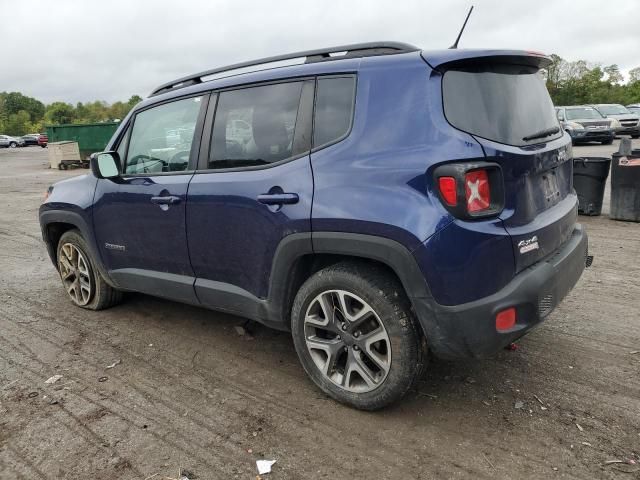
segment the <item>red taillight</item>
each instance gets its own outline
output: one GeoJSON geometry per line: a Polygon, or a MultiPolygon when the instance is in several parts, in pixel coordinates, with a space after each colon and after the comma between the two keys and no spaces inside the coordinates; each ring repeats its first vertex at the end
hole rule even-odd
{"type": "Polygon", "coordinates": [[[467,207],[467,211],[470,213],[480,212],[489,208],[491,201],[489,180],[486,170],[473,170],[465,174],[465,187],[467,207]]]}
{"type": "Polygon", "coordinates": [[[499,331],[504,331],[509,330],[515,326],[516,320],[516,308],[512,307],[499,312],[496,316],[496,329],[499,331]]]}
{"type": "Polygon", "coordinates": [[[456,206],[457,204],[456,181],[454,177],[440,177],[438,180],[439,189],[442,197],[446,204],[450,206],[456,206]]]}

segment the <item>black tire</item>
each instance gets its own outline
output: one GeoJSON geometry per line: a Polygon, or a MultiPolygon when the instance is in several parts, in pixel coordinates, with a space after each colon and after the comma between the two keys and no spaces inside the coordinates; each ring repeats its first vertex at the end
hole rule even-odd
{"type": "Polygon", "coordinates": [[[631,135],[632,140],[633,139],[637,139],[640,138],[640,135],[636,135],[638,134],[634,135],[631,135]]]}
{"type": "MultiPolygon", "coordinates": [[[[121,302],[123,297],[122,292],[115,289],[105,282],[102,276],[96,267],[94,259],[85,241],[78,230],[73,229],[65,232],[61,237],[58,243],[57,249],[58,269],[62,281],[64,268],[61,264],[61,255],[64,255],[62,249],[69,244],[79,250],[86,261],[88,273],[88,277],[91,289],[87,303],[78,302],[71,293],[67,292],[68,296],[74,305],[87,309],[94,310],[100,310],[108,308],[121,302]]],[[[63,279],[63,286],[67,289],[63,279]]]]}
{"type": "MultiPolygon", "coordinates": [[[[378,410],[399,400],[412,388],[422,375],[428,358],[426,343],[420,327],[412,312],[410,304],[399,281],[385,270],[374,265],[357,262],[343,262],[320,270],[308,279],[298,291],[292,309],[292,335],[297,353],[304,369],[315,384],[324,392],[337,401],[362,410],[378,410]],[[305,323],[305,317],[311,305],[320,294],[333,290],[345,291],[356,295],[366,302],[374,311],[387,333],[390,346],[389,367],[385,377],[373,390],[362,392],[349,391],[335,383],[316,365],[307,346],[305,323]]],[[[343,349],[357,348],[352,346],[343,349]]]]}
{"type": "Polygon", "coordinates": [[[601,145],[611,145],[613,143],[613,139],[610,139],[608,140],[600,142],[603,144],[601,145]]]}

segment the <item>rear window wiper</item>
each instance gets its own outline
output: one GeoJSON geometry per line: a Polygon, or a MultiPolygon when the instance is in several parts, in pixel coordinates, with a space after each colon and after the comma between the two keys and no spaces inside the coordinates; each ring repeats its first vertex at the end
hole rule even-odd
{"type": "Polygon", "coordinates": [[[560,129],[558,126],[553,126],[555,127],[548,128],[540,131],[528,136],[523,137],[522,141],[528,141],[540,138],[542,138],[559,133],[560,129]]]}

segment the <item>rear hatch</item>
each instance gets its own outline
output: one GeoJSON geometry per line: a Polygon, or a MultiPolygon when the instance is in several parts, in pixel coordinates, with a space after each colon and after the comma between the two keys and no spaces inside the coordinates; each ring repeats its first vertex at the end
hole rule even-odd
{"type": "Polygon", "coordinates": [[[539,68],[545,65],[547,58],[522,52],[524,55],[494,56],[459,60],[440,66],[443,76],[443,101],[446,119],[455,127],[472,135],[483,148],[488,161],[500,164],[504,183],[504,208],[499,217],[512,240],[516,271],[518,272],[550,255],[568,239],[574,229],[577,216],[577,200],[572,187],[572,156],[570,140],[561,129],[539,68]]]}

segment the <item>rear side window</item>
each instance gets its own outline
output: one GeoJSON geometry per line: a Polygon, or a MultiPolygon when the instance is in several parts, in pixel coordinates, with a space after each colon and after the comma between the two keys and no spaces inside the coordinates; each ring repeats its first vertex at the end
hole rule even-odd
{"type": "Polygon", "coordinates": [[[353,113],[355,94],[355,77],[331,77],[329,78],[319,78],[317,84],[314,125],[313,144],[316,148],[332,143],[346,136],[350,130],[353,113]]]}
{"type": "Polygon", "coordinates": [[[485,65],[452,69],[445,73],[443,81],[444,108],[447,119],[454,127],[469,133],[504,144],[520,146],[544,142],[561,136],[562,132],[548,136],[527,141],[523,139],[545,130],[559,126],[553,105],[542,78],[535,67],[502,64],[485,65]]]}
{"type": "Polygon", "coordinates": [[[293,82],[254,87],[220,93],[213,128],[208,164],[208,169],[237,168],[266,165],[288,159],[295,154],[293,144],[303,82],[293,82]]]}

